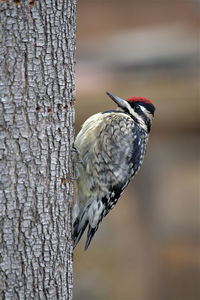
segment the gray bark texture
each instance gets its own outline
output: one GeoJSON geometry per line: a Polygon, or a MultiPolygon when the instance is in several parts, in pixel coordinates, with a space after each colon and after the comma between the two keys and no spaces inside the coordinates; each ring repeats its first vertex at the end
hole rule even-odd
{"type": "Polygon", "coordinates": [[[0,299],[72,299],[72,250],[71,227],[71,212],[73,200],[73,192],[71,150],[74,138],[74,69],[75,35],[76,0],[13,0],[5,0],[0,3],[1,15],[0,77],[0,124],[1,128],[0,135],[0,227],[0,299]]]}

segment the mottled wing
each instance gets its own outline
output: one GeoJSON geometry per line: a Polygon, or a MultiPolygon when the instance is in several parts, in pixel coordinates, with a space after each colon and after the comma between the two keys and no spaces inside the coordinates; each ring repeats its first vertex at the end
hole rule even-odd
{"type": "Polygon", "coordinates": [[[144,155],[145,148],[144,147],[144,138],[145,132],[141,131],[138,126],[131,122],[131,129],[126,123],[125,128],[120,128],[122,125],[119,121],[119,130],[113,131],[111,136],[109,130],[104,139],[114,139],[111,141],[106,142],[102,145],[101,154],[104,159],[109,156],[109,160],[107,159],[106,163],[107,167],[106,169],[107,177],[105,177],[105,181],[107,185],[108,189],[107,193],[101,198],[97,202],[103,203],[104,207],[99,216],[97,225],[93,227],[89,224],[86,243],[85,250],[87,249],[95,232],[97,231],[99,224],[102,220],[109,212],[115,205],[120,197],[123,191],[130,181],[131,177],[134,176],[139,169],[142,163],[144,155]],[[106,148],[106,145],[110,145],[111,149],[106,148]]]}
{"type": "Polygon", "coordinates": [[[144,136],[145,132],[138,127],[131,117],[126,114],[119,112],[109,112],[107,113],[99,114],[88,119],[83,126],[82,131],[77,137],[75,145],[80,152],[81,160],[85,163],[79,169],[80,177],[77,181],[78,190],[76,207],[78,208],[76,215],[76,220],[74,224],[74,240],[76,245],[88,224],[89,226],[85,250],[88,246],[102,219],[115,205],[123,191],[128,184],[131,178],[138,170],[142,162],[144,154],[144,136]],[[95,117],[95,123],[93,120],[95,117]]]}

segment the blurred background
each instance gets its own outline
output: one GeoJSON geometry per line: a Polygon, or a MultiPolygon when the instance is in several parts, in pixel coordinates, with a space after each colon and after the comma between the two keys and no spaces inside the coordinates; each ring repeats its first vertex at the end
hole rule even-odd
{"type": "Polygon", "coordinates": [[[103,221],[88,250],[84,253],[85,234],[74,253],[74,300],[196,300],[200,299],[200,250],[199,157],[200,144],[199,135],[199,58],[200,0],[79,0],[77,13],[76,92],[76,134],[80,129],[81,124],[93,113],[115,108],[114,103],[105,95],[105,91],[109,91],[120,97],[143,96],[152,100],[157,108],[145,159],[142,168],[136,177],[129,185],[115,207],[103,221]]]}

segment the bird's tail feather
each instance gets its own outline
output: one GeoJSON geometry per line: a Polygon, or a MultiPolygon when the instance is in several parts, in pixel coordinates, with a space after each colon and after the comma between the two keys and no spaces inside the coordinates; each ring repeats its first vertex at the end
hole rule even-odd
{"type": "Polygon", "coordinates": [[[89,246],[92,239],[94,235],[98,228],[98,224],[95,228],[93,228],[89,225],[87,236],[87,240],[86,241],[84,250],[86,251],[89,246]]]}
{"type": "Polygon", "coordinates": [[[85,220],[85,221],[82,227],[79,226],[80,224],[79,218],[77,218],[74,223],[73,226],[73,231],[72,235],[74,244],[73,247],[75,248],[83,234],[88,224],[88,220],[85,220]]]}
{"type": "Polygon", "coordinates": [[[85,211],[80,215],[77,217],[73,225],[73,231],[72,235],[74,244],[73,247],[75,248],[82,236],[85,230],[88,225],[89,224],[87,235],[87,237],[84,250],[87,250],[94,235],[98,228],[99,224],[97,224],[97,226],[93,228],[89,223],[88,216],[88,213],[89,205],[85,211]]]}

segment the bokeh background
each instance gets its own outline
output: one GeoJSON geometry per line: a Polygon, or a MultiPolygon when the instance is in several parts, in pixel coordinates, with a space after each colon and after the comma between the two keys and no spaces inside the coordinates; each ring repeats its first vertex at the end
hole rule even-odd
{"type": "Polygon", "coordinates": [[[76,133],[80,130],[81,124],[91,115],[97,112],[115,108],[114,103],[104,94],[107,90],[123,98],[134,96],[143,96],[152,100],[156,107],[156,112],[146,156],[142,168],[136,177],[129,185],[116,206],[103,221],[88,250],[83,252],[85,236],[74,251],[74,300],[200,300],[200,246],[199,163],[199,57],[200,1],[191,0],[79,0],[77,16],[76,89],[77,93],[76,110],[76,133]]]}

